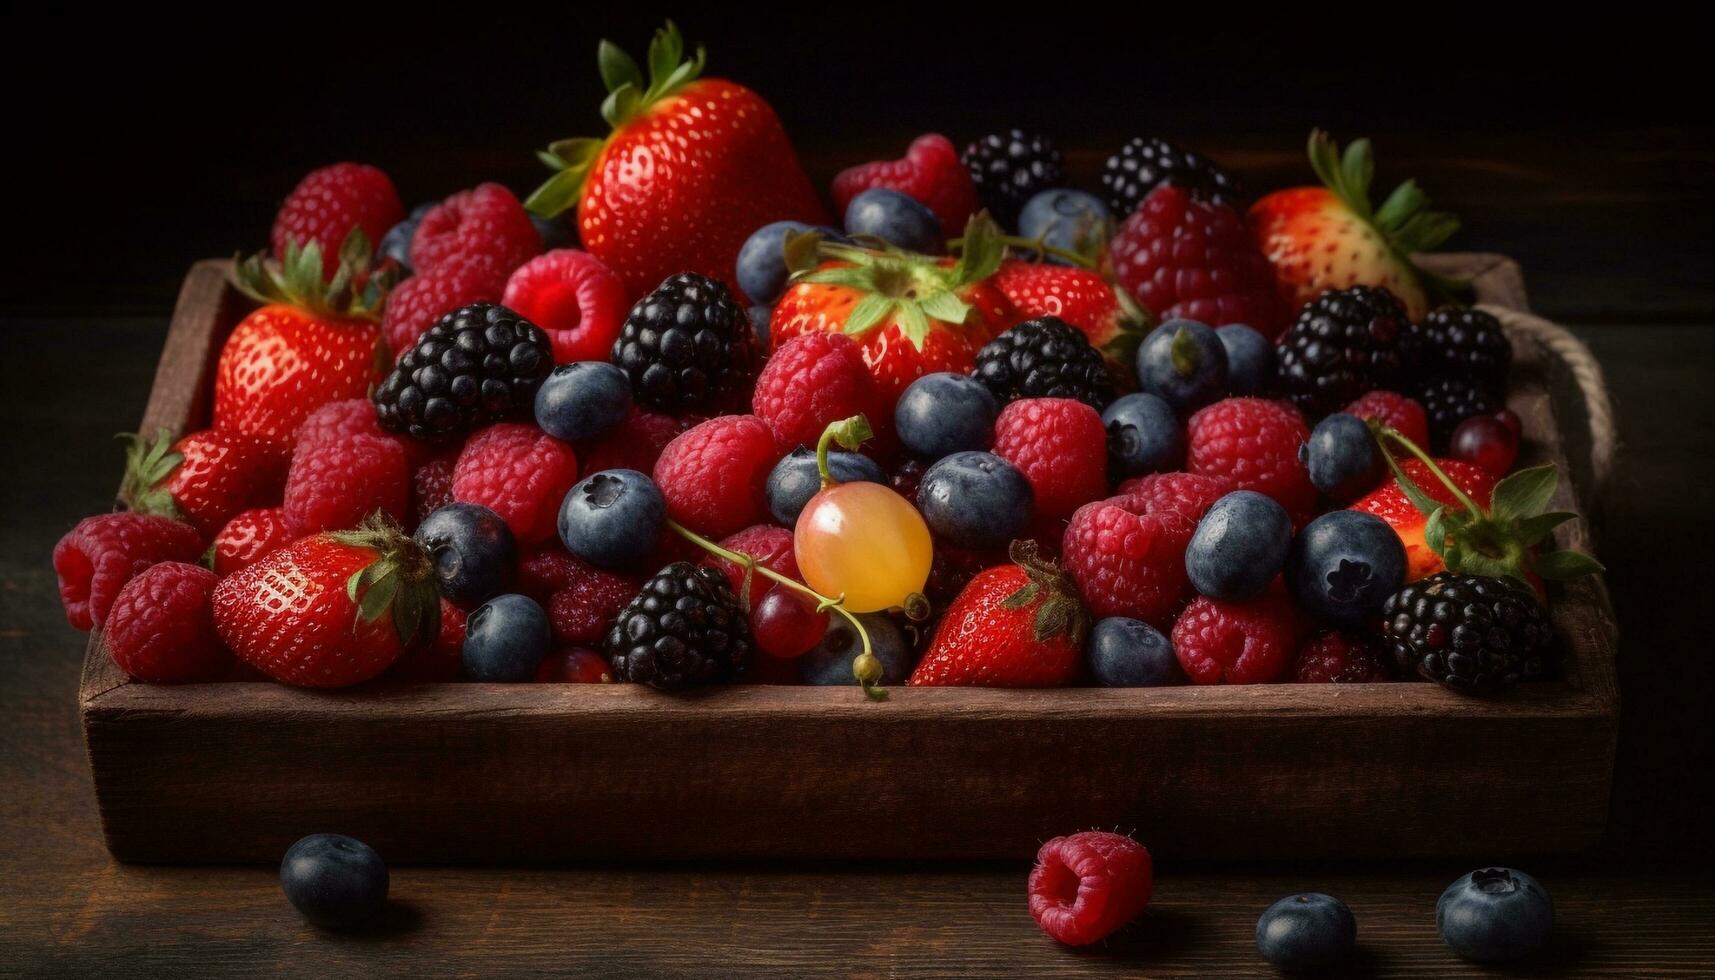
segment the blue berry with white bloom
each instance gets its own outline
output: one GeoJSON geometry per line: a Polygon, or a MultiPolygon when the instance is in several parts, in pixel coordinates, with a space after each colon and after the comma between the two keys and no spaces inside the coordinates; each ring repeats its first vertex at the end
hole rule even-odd
{"type": "Polygon", "coordinates": [[[946,372],[937,372],[918,378],[901,394],[894,411],[895,427],[901,441],[912,454],[925,461],[934,461],[958,451],[990,449],[994,440],[994,426],[1000,410],[999,402],[987,387],[970,376],[946,372]]]}
{"type": "Polygon", "coordinates": [[[471,612],[466,622],[466,631],[461,653],[465,676],[475,681],[498,682],[525,682],[534,678],[551,642],[551,627],[547,614],[536,601],[520,594],[505,594],[490,600],[471,612]]]}
{"type": "Polygon", "coordinates": [[[978,549],[1002,547],[1024,531],[1029,522],[1035,500],[1031,485],[1022,473],[1009,462],[989,452],[967,451],[946,456],[929,467],[920,481],[915,500],[929,529],[941,538],[961,548],[978,549]]]}
{"type": "Polygon", "coordinates": [[[381,856],[367,844],[346,835],[319,833],[300,838],[286,851],[280,866],[281,887],[289,902],[312,923],[331,928],[353,927],[373,917],[386,904],[391,877],[381,856]]]}
{"type": "Polygon", "coordinates": [[[1373,489],[1382,478],[1386,465],[1379,448],[1364,421],[1350,414],[1334,413],[1319,422],[1300,451],[1301,459],[1305,464],[1312,484],[1336,503],[1349,503],[1373,489]]]}
{"type": "Polygon", "coordinates": [[[562,503],[558,519],[558,530],[562,541],[572,554],[598,567],[612,569],[632,567],[653,552],[665,526],[666,506],[664,495],[650,477],[635,470],[613,469],[598,472],[583,479],[568,492],[562,503]]]}
{"type": "Polygon", "coordinates": [[[1389,525],[1374,515],[1352,510],[1334,510],[1313,520],[1294,539],[1285,570],[1287,587],[1300,606],[1321,621],[1335,625],[1356,626],[1374,614],[1404,583],[1406,560],[1402,541],[1389,525]]]}
{"type": "Polygon", "coordinates": [[[1275,373],[1275,346],[1256,330],[1244,324],[1230,324],[1215,328],[1215,332],[1226,350],[1228,365],[1228,390],[1231,395],[1246,396],[1261,393],[1272,383],[1275,373]]]}
{"type": "Polygon", "coordinates": [[[1159,396],[1183,415],[1219,399],[1227,389],[1229,369],[1225,347],[1214,330],[1196,321],[1177,319],[1161,324],[1149,333],[1140,344],[1136,357],[1137,374],[1141,390],[1159,396]]]}
{"type": "MultiPolygon", "coordinates": [[[[1093,256],[1102,250],[1112,233],[1112,220],[1106,204],[1093,195],[1077,190],[1058,188],[1041,191],[1030,198],[1019,213],[1018,232],[1020,237],[1080,255],[1093,256]]],[[[1051,254],[1044,257],[1048,263],[1069,264],[1066,260],[1051,254]]]]}
{"type": "Polygon", "coordinates": [[[1462,958],[1478,962],[1493,963],[1512,961],[1530,955],[1546,944],[1552,930],[1554,914],[1551,896],[1532,875],[1509,868],[1487,868],[1473,871],[1451,884],[1438,899],[1436,913],[1437,928],[1444,942],[1462,958]]]}
{"type": "Polygon", "coordinates": [[[579,442],[599,438],[625,419],[632,404],[632,391],[625,372],[607,361],[584,361],[559,365],[545,379],[535,395],[534,412],[538,424],[546,433],[566,442],[579,442]]]}
{"type": "Polygon", "coordinates": [[[1099,684],[1110,687],[1151,687],[1182,683],[1184,678],[1170,640],[1160,630],[1141,621],[1125,617],[1108,617],[1098,621],[1092,629],[1086,647],[1086,655],[1092,674],[1099,684]]]}
{"type": "Polygon", "coordinates": [[[895,190],[877,187],[868,189],[853,197],[847,206],[844,217],[845,232],[850,236],[866,235],[877,237],[904,250],[925,254],[940,254],[945,251],[944,232],[938,219],[929,208],[912,198],[895,190]]]}
{"type": "Polygon", "coordinates": [[[1219,600],[1237,602],[1259,595],[1282,569],[1292,544],[1292,521],[1283,507],[1270,497],[1254,491],[1242,490],[1227,494],[1215,502],[1202,518],[1185,552],[1185,567],[1191,582],[1200,594],[1219,600]]]}
{"type": "Polygon", "coordinates": [[[1114,477],[1122,478],[1176,470],[1183,464],[1186,450],[1185,433],[1172,406],[1156,395],[1140,392],[1124,395],[1113,402],[1102,412],[1102,421],[1106,430],[1110,462],[1114,477]]]}
{"type": "MultiPolygon", "coordinates": [[[[771,514],[777,522],[788,528],[794,527],[801,512],[815,494],[821,490],[821,478],[814,451],[805,447],[799,447],[776,463],[766,481],[766,494],[771,514]]],[[[829,471],[837,482],[869,482],[887,485],[889,481],[885,471],[869,457],[853,452],[831,451],[828,456],[829,471]]]]}
{"type": "Polygon", "coordinates": [[[1280,899],[1263,912],[1257,923],[1255,935],[1258,952],[1269,963],[1290,971],[1323,969],[1335,965],[1349,956],[1355,947],[1357,930],[1355,918],[1347,905],[1335,897],[1322,893],[1302,893],[1280,899]]]}

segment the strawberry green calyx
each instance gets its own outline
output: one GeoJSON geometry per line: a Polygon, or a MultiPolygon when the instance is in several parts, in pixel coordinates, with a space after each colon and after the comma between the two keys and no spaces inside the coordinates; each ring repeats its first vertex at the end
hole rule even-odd
{"type": "Polygon", "coordinates": [[[374,551],[376,558],[347,578],[346,595],[355,604],[362,622],[373,623],[390,612],[402,647],[410,648],[415,642],[431,639],[438,632],[440,611],[432,561],[422,547],[385,516],[378,513],[365,520],[356,530],[330,533],[328,537],[341,545],[374,551]]]}
{"type": "MultiPolygon", "coordinates": [[[[598,67],[608,94],[601,105],[601,115],[615,132],[657,103],[672,96],[700,77],[706,63],[706,51],[699,45],[691,57],[685,58],[684,39],[671,19],[653,36],[647,54],[648,83],[636,61],[618,45],[604,39],[598,45],[598,67]]],[[[590,171],[607,140],[599,138],[573,138],[556,141],[536,155],[555,174],[526,199],[525,208],[542,217],[551,217],[575,207],[590,171]]]]}
{"type": "Polygon", "coordinates": [[[1605,570],[1593,557],[1571,550],[1538,553],[1537,547],[1547,540],[1556,527],[1578,516],[1572,512],[1547,511],[1558,484],[1558,471],[1551,463],[1511,473],[1495,485],[1486,510],[1461,489],[1432,458],[1406,436],[1375,420],[1367,421],[1387,463],[1405,496],[1426,518],[1424,536],[1427,546],[1442,558],[1448,570],[1459,573],[1511,578],[1533,589],[1532,576],[1561,582],[1605,570]],[[1390,449],[1390,444],[1415,456],[1457,501],[1457,506],[1447,507],[1425,494],[1401,468],[1390,449]]]}
{"type": "Polygon", "coordinates": [[[151,442],[140,434],[122,433],[115,437],[126,445],[126,469],[119,495],[130,511],[182,520],[183,515],[165,484],[183,460],[183,455],[171,449],[176,441],[169,430],[161,428],[151,442]]]}
{"type": "Polygon", "coordinates": [[[1078,597],[1077,587],[1071,576],[1052,561],[1041,557],[1036,542],[1028,540],[1014,540],[1009,547],[1009,558],[1026,572],[1028,583],[1002,600],[1002,609],[1020,610],[1036,604],[1032,626],[1034,639],[1041,644],[1062,636],[1067,637],[1073,647],[1081,647],[1090,625],[1089,616],[1078,597]]]}
{"type": "Polygon", "coordinates": [[[324,280],[320,245],[314,241],[304,244],[288,239],[284,255],[277,262],[264,252],[236,260],[234,280],[239,290],[258,302],[290,304],[313,314],[335,318],[379,321],[385,299],[397,276],[397,266],[390,261],[371,269],[373,248],[361,227],[353,227],[341,246],[339,266],[332,280],[324,280]]]}
{"type": "Polygon", "coordinates": [[[1410,268],[1425,286],[1445,291],[1463,284],[1429,274],[1410,261],[1411,254],[1433,250],[1452,236],[1460,228],[1460,220],[1451,213],[1430,210],[1430,200],[1412,178],[1395,187],[1379,208],[1371,208],[1370,188],[1374,173],[1373,149],[1367,137],[1353,141],[1342,153],[1336,142],[1323,129],[1312,130],[1308,144],[1309,163],[1319,180],[1353,213],[1372,227],[1406,267],[1410,268]]]}

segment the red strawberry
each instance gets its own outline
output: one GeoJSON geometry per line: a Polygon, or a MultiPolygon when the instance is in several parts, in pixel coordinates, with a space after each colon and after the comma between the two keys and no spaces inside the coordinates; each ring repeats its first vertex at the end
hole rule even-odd
{"type": "Polygon", "coordinates": [[[1256,242],[1272,265],[1281,295],[1294,310],[1328,290],[1360,285],[1385,287],[1403,302],[1412,321],[1420,320],[1429,309],[1429,289],[1435,281],[1411,262],[1411,255],[1438,247],[1460,227],[1452,214],[1428,210],[1429,201],[1410,179],[1396,188],[1379,208],[1372,209],[1369,192],[1374,166],[1368,139],[1355,140],[1343,154],[1327,134],[1317,129],[1310,134],[1309,151],[1311,166],[1324,187],[1301,187],[1275,192],[1257,201],[1250,210],[1256,242]]]}
{"type": "Polygon", "coordinates": [[[376,677],[417,645],[429,643],[437,633],[439,610],[431,560],[417,544],[390,525],[371,523],[355,531],[318,534],[278,550],[220,582],[213,595],[215,625],[223,642],[242,660],[281,682],[307,687],[336,689],[376,677]]]}
{"type": "Polygon", "coordinates": [[[1033,542],[1014,542],[1011,556],[1014,563],[990,568],[976,575],[947,609],[924,656],[909,680],[911,686],[1047,687],[1067,684],[1077,675],[1081,659],[1082,643],[1089,621],[1072,580],[1053,563],[1040,560],[1033,542]]]}
{"type": "Polygon", "coordinates": [[[279,501],[286,471],[281,457],[250,437],[213,430],[196,431],[175,442],[167,431],[162,429],[152,443],[137,435],[121,436],[127,443],[127,469],[120,495],[132,511],[185,519],[209,540],[233,517],[243,510],[279,501]]]}
{"type": "Polygon", "coordinates": [[[990,281],[1024,317],[1055,316],[1081,330],[1104,358],[1126,390],[1135,388],[1135,353],[1150,323],[1150,315],[1126,294],[1106,281],[1099,273],[1089,269],[1007,259],[990,281]]]}
{"type": "Polygon", "coordinates": [[[919,137],[911,143],[904,157],[897,160],[872,162],[848,168],[837,175],[832,183],[832,194],[836,208],[842,215],[853,197],[865,190],[878,187],[892,189],[913,198],[934,212],[944,230],[951,233],[963,228],[977,207],[976,188],[954,145],[943,134],[931,133],[919,137]]]}
{"type": "Polygon", "coordinates": [[[236,515],[215,535],[211,548],[213,571],[224,577],[234,573],[293,541],[294,537],[287,525],[281,507],[250,509],[236,515]]]}
{"type": "Polygon", "coordinates": [[[361,230],[368,245],[378,245],[388,230],[405,217],[401,201],[389,177],[376,167],[345,161],[321,168],[305,176],[283,202],[270,233],[274,258],[284,261],[290,243],[301,247],[313,243],[319,246],[323,279],[332,279],[338,270],[341,248],[354,229],[361,230]]]}
{"type": "MultiPolygon", "coordinates": [[[[1381,518],[1395,530],[1404,545],[1407,559],[1407,581],[1415,581],[1445,569],[1445,562],[1441,556],[1427,546],[1425,535],[1427,517],[1413,505],[1397,481],[1390,477],[1380,486],[1351,505],[1350,509],[1366,512],[1381,518]]],[[[1484,468],[1460,460],[1436,459],[1437,466],[1468,496],[1486,510],[1490,505],[1496,477],[1484,468]]],[[[1453,508],[1459,508],[1459,503],[1452,493],[1419,459],[1407,458],[1399,464],[1408,477],[1435,502],[1453,508]]]]}
{"type": "Polygon", "coordinates": [[[649,82],[632,58],[612,43],[602,42],[598,59],[609,94],[601,110],[613,131],[604,139],[571,139],[555,142],[541,157],[559,172],[532,195],[527,206],[541,216],[552,216],[575,205],[583,247],[620,275],[631,295],[644,295],[672,274],[689,271],[730,282],[739,248],[754,230],[771,221],[793,219],[812,224],[826,223],[823,209],[773,109],[757,93],[727,80],[699,77],[705,63],[702,49],[686,61],[680,32],[670,23],[655,35],[648,53],[649,82]]]}

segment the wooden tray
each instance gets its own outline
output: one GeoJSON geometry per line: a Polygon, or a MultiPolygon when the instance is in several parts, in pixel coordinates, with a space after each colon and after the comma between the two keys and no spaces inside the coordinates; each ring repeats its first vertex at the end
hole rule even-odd
{"type": "MultiPolygon", "coordinates": [[[[1534,853],[1578,849],[1596,841],[1607,815],[1616,733],[1615,629],[1602,582],[1587,579],[1557,597],[1552,617],[1569,651],[1567,676],[1494,701],[1471,700],[1423,683],[1067,690],[895,689],[887,703],[869,703],[853,688],[740,686],[675,697],[633,685],[378,684],[331,694],[256,682],[169,687],[127,682],[92,635],[80,687],[81,712],[107,845],[120,861],[272,862],[306,832],[341,831],[367,840],[395,863],[721,858],[1027,858],[1044,838],[1080,828],[1121,826],[1172,859],[1383,857],[1534,853]]],[[[222,339],[249,306],[227,283],[227,261],[193,265],[180,296],[141,429],[186,431],[206,425],[211,377],[222,339]]],[[[1551,404],[1552,370],[1523,342],[1511,405],[1524,419],[1528,456],[1565,462],[1551,404]]],[[[1524,300],[1516,265],[1494,256],[1441,256],[1440,269],[1475,275],[1480,299],[1517,308],[1524,300]]],[[[1578,521],[1564,527],[1559,545],[1588,549],[1587,530],[1578,521]]],[[[1576,494],[1564,482],[1556,509],[1577,510],[1576,494]]]]}

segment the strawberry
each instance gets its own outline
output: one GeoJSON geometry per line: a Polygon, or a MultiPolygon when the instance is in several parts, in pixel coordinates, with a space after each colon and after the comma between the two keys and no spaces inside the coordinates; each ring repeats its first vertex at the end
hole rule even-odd
{"type": "Polygon", "coordinates": [[[648,53],[649,82],[630,55],[608,41],[601,42],[597,62],[609,92],[601,111],[613,131],[606,137],[559,140],[540,156],[556,173],[525,202],[539,216],[550,217],[575,205],[584,248],[619,275],[632,295],[645,295],[670,275],[690,271],[731,283],[737,255],[748,235],[766,223],[787,219],[825,225],[824,210],[773,109],[756,92],[721,78],[700,78],[706,56],[700,47],[693,58],[684,61],[683,40],[671,21],[653,37],[648,53]]]}
{"type": "Polygon", "coordinates": [[[119,437],[127,443],[127,470],[119,496],[135,512],[185,519],[196,527],[205,540],[211,540],[238,512],[279,502],[286,473],[282,458],[258,441],[246,436],[211,429],[192,433],[176,441],[163,428],[152,442],[139,435],[125,434],[119,437]]]}
{"type": "Polygon", "coordinates": [[[855,339],[886,404],[892,404],[911,382],[926,374],[945,371],[968,374],[982,345],[1016,321],[1017,315],[1002,293],[986,281],[999,266],[1003,249],[997,229],[987,215],[978,215],[966,230],[964,251],[957,261],[911,254],[895,248],[869,249],[818,240],[810,233],[790,244],[787,253],[797,274],[774,310],[770,325],[770,340],[776,349],[801,333],[839,332],[855,339]]]}
{"type": "Polygon", "coordinates": [[[317,534],[275,551],[221,581],[213,593],[215,626],[223,642],[242,660],[281,682],[306,687],[337,689],[378,676],[409,651],[434,639],[438,629],[439,608],[432,562],[423,549],[388,522],[370,521],[355,531],[317,534]]]}
{"type": "MultiPolygon", "coordinates": [[[[1407,581],[1414,581],[1443,570],[1445,566],[1442,557],[1427,546],[1424,534],[1428,517],[1415,507],[1396,479],[1388,479],[1378,487],[1352,504],[1349,509],[1366,512],[1381,518],[1395,530],[1405,547],[1407,559],[1407,581]]],[[[1452,459],[1440,459],[1435,462],[1462,492],[1483,507],[1489,506],[1495,477],[1474,464],[1452,459]]],[[[1400,465],[1409,478],[1433,500],[1442,505],[1457,506],[1458,502],[1450,490],[1433,475],[1426,464],[1416,459],[1405,459],[1400,465]]]]}
{"type": "Polygon", "coordinates": [[[1342,152],[1324,131],[1314,130],[1309,139],[1309,162],[1323,186],[1293,188],[1269,194],[1252,205],[1250,216],[1258,246],[1272,264],[1283,299],[1295,310],[1328,290],[1360,285],[1386,287],[1406,305],[1409,317],[1416,322],[1428,312],[1431,294],[1442,292],[1446,284],[1413,264],[1411,255],[1438,247],[1459,228],[1459,220],[1451,214],[1428,210],[1429,200],[1411,179],[1398,186],[1379,208],[1372,209],[1369,192],[1374,167],[1369,140],[1357,139],[1342,152]]]}
{"type": "Polygon", "coordinates": [[[990,281],[1024,317],[1056,316],[1083,331],[1127,390],[1135,387],[1135,352],[1151,323],[1150,315],[1127,294],[1106,281],[1098,272],[1077,267],[1006,259],[990,281]]]}
{"type": "Polygon", "coordinates": [[[293,448],[297,428],[312,412],[331,401],[363,397],[384,378],[391,361],[378,318],[391,273],[389,268],[368,272],[368,240],[359,227],[346,240],[339,269],[330,283],[322,284],[320,246],[288,244],[284,259],[277,264],[258,255],[238,265],[236,280],[241,291],[266,304],[245,317],[227,338],[217,365],[213,409],[215,429],[252,437],[283,457],[293,448]]]}
{"type": "Polygon", "coordinates": [[[1011,548],[1012,563],[980,571],[950,604],[923,658],[910,677],[910,686],[1045,687],[1063,685],[1074,679],[1081,663],[1082,642],[1090,620],[1078,599],[1075,583],[1052,562],[1041,559],[1033,542],[1018,541],[1011,548]]]}

